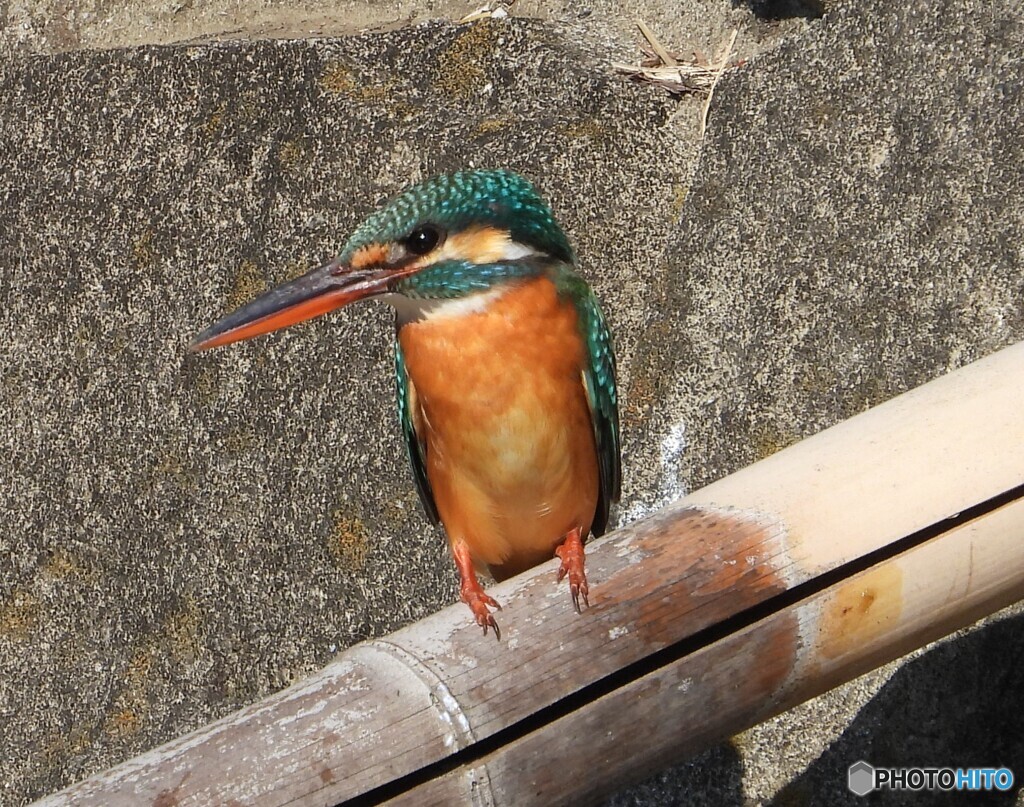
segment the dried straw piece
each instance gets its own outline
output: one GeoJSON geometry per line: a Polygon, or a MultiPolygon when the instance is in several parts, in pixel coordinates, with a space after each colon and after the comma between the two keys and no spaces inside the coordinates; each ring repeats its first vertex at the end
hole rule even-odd
{"type": "Polygon", "coordinates": [[[486,19],[503,19],[508,17],[509,13],[509,8],[516,0],[507,0],[506,2],[496,4],[492,9],[491,4],[485,5],[469,13],[457,21],[457,24],[464,24],[478,21],[486,19]]]}
{"type": "Polygon", "coordinates": [[[734,30],[721,56],[712,63],[700,56],[690,60],[682,60],[664,48],[647,26],[638,21],[638,26],[651,46],[651,51],[644,51],[647,58],[637,65],[613,63],[612,67],[617,72],[635,80],[650,83],[660,87],[670,93],[679,95],[690,93],[712,95],[714,87],[725,70],[732,66],[728,64],[738,32],[734,30]]]}

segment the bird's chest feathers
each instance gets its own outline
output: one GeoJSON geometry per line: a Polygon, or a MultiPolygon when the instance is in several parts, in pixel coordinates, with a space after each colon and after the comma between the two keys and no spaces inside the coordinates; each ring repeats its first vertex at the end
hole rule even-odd
{"type": "Polygon", "coordinates": [[[418,320],[402,326],[399,335],[410,377],[429,430],[440,451],[474,456],[491,463],[536,462],[548,454],[563,455],[568,433],[580,428],[590,430],[581,376],[584,353],[574,306],[560,297],[549,279],[539,278],[462,298],[435,307],[418,320]]]}

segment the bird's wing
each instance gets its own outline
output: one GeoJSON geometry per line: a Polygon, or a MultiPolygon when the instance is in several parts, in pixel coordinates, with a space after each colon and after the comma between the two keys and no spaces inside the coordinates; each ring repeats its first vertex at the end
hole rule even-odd
{"type": "Polygon", "coordinates": [[[615,361],[610,332],[596,298],[591,293],[581,307],[590,360],[584,369],[583,374],[595,436],[599,467],[600,491],[592,531],[595,536],[602,534],[607,526],[611,504],[618,501],[620,496],[621,476],[619,430],[615,373],[615,361]]]}
{"type": "Polygon", "coordinates": [[[439,525],[439,515],[426,470],[426,446],[422,413],[418,405],[415,387],[409,377],[400,343],[395,339],[396,374],[399,414],[402,430],[418,493],[426,513],[433,525],[439,525]]]}
{"type": "Polygon", "coordinates": [[[594,431],[598,459],[600,487],[598,501],[592,531],[595,536],[601,535],[607,526],[611,504],[619,500],[621,483],[620,439],[617,403],[616,368],[611,335],[597,298],[581,279],[582,293],[578,294],[577,310],[588,353],[582,374],[594,431]]]}

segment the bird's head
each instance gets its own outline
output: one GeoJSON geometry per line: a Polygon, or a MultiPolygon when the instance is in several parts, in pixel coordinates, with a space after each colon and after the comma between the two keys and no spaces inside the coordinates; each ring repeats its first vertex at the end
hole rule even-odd
{"type": "Polygon", "coordinates": [[[358,225],[336,260],[273,289],[212,325],[192,341],[192,350],[201,350],[235,342],[295,324],[364,298],[391,294],[422,299],[453,298],[483,289],[497,277],[497,269],[540,257],[575,264],[575,257],[567,239],[546,203],[526,179],[511,172],[497,170],[462,172],[438,176],[408,189],[358,225]]]}

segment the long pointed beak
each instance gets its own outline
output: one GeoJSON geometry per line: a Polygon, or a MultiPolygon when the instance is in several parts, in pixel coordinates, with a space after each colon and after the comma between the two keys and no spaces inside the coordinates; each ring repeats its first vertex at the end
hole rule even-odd
{"type": "Polygon", "coordinates": [[[313,270],[298,278],[274,288],[220,320],[193,339],[189,346],[191,351],[200,351],[228,344],[271,332],[312,318],[336,309],[347,304],[385,291],[395,273],[354,270],[336,261],[313,270]]]}

